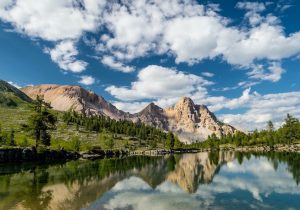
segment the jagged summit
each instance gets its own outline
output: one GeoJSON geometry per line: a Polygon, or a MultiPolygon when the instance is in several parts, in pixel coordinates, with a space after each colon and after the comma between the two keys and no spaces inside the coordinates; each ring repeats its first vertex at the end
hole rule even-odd
{"type": "Polygon", "coordinates": [[[188,107],[193,106],[194,106],[194,103],[192,99],[188,97],[183,97],[181,98],[180,98],[178,102],[175,104],[175,107],[186,106],[190,106],[188,107]]]}
{"type": "Polygon", "coordinates": [[[213,113],[204,105],[196,105],[191,98],[186,97],[182,97],[174,106],[169,108],[163,109],[152,103],[140,112],[134,115],[135,121],[139,121],[149,125],[164,129],[164,130],[169,131],[175,132],[183,142],[190,143],[197,140],[201,140],[205,139],[214,132],[218,136],[232,134],[237,130],[235,128],[229,125],[223,123],[219,121],[213,113]]]}
{"type": "Polygon", "coordinates": [[[141,112],[137,113],[138,115],[147,114],[158,114],[164,111],[163,110],[163,109],[152,102],[144,108],[141,112]]]}
{"type": "Polygon", "coordinates": [[[168,120],[164,113],[164,110],[160,107],[156,105],[152,102],[141,111],[135,114],[134,114],[132,118],[134,122],[141,122],[151,126],[156,126],[154,127],[160,128],[164,130],[168,130],[168,120]]]}

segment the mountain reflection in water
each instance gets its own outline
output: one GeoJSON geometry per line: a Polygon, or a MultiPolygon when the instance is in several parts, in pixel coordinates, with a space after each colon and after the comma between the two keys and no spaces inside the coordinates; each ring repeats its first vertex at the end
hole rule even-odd
{"type": "Polygon", "coordinates": [[[300,153],[250,153],[216,152],[210,153],[186,154],[173,156],[155,157],[136,156],[119,159],[108,159],[93,161],[76,161],[49,166],[43,165],[33,167],[29,165],[5,166],[0,166],[0,209],[51,209],[55,210],[64,209],[139,209],[143,210],[190,209],[295,209],[300,209],[300,189],[298,185],[300,178],[300,153]]]}

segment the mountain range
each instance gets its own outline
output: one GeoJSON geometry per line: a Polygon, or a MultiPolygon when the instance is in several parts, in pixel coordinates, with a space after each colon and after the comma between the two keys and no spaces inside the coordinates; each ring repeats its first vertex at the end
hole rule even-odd
{"type": "Polygon", "coordinates": [[[152,103],[151,103],[140,112],[133,114],[120,110],[100,96],[91,91],[85,89],[79,86],[44,84],[46,85],[30,86],[19,89],[32,99],[35,99],[39,95],[43,95],[45,101],[51,104],[54,110],[63,111],[73,110],[88,116],[101,115],[106,116],[118,120],[123,119],[130,120],[137,123],[142,123],[159,128],[166,131],[172,131],[178,136],[180,141],[187,143],[191,143],[200,140],[204,140],[210,135],[214,133],[218,136],[232,134],[238,131],[233,126],[220,122],[212,112],[204,105],[196,105],[189,97],[183,97],[172,107],[164,109],[152,103]]]}

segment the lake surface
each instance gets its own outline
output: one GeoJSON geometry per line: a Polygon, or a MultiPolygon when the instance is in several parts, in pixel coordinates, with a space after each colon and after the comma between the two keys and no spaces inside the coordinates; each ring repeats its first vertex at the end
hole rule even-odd
{"type": "Polygon", "coordinates": [[[158,157],[129,157],[121,159],[108,159],[93,161],[74,161],[61,164],[32,166],[28,165],[0,166],[0,209],[80,209],[94,210],[98,209],[153,210],[233,209],[300,209],[300,158],[300,154],[294,153],[269,153],[263,154],[224,152],[216,153],[203,153],[158,157]]]}

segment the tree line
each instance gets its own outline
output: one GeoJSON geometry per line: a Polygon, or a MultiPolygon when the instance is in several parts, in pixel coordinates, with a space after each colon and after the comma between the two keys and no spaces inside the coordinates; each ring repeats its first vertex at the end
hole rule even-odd
{"type": "Polygon", "coordinates": [[[267,145],[272,147],[276,144],[290,144],[297,143],[300,139],[300,123],[298,119],[294,117],[289,114],[288,113],[285,119],[283,125],[276,130],[273,125],[272,121],[268,121],[266,128],[260,131],[256,130],[247,134],[240,131],[237,131],[235,134],[231,135],[222,136],[219,138],[214,134],[208,137],[206,141],[202,142],[198,142],[186,147],[201,148],[215,148],[221,145],[227,145],[244,146],[263,145],[267,145]]]}
{"type": "Polygon", "coordinates": [[[127,120],[118,120],[112,119],[106,116],[87,116],[78,113],[73,110],[69,110],[63,114],[63,121],[69,125],[71,124],[75,124],[77,129],[81,127],[88,131],[101,132],[107,132],[115,134],[121,134],[139,139],[144,140],[153,148],[157,148],[157,143],[163,144],[166,148],[171,149],[177,148],[181,146],[181,144],[177,137],[171,132],[167,133],[160,129],[150,126],[148,126],[142,123],[135,123],[131,121],[127,120]]]}

